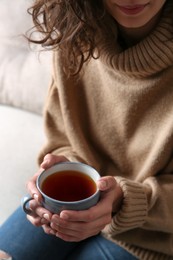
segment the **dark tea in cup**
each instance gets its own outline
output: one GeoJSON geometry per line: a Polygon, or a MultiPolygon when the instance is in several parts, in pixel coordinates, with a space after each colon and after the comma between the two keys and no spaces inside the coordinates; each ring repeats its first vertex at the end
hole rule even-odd
{"type": "MultiPolygon", "coordinates": [[[[85,210],[95,205],[98,201],[100,196],[100,192],[97,187],[96,183],[100,177],[99,173],[92,167],[88,165],[82,163],[74,162],[65,162],[54,165],[48,169],[44,170],[38,177],[36,183],[37,187],[43,198],[42,202],[42,206],[49,210],[50,212],[58,214],[64,209],[71,210],[85,210]]],[[[23,198],[22,204],[23,210],[28,214],[32,214],[28,204],[33,198],[29,196],[23,198]]]]}
{"type": "Polygon", "coordinates": [[[72,170],[67,170],[69,171],[56,172],[51,175],[48,176],[43,182],[41,186],[43,193],[52,198],[56,200],[65,201],[69,201],[69,202],[82,200],[87,198],[93,195],[96,191],[96,184],[93,179],[89,176],[80,172],[72,170]]]}

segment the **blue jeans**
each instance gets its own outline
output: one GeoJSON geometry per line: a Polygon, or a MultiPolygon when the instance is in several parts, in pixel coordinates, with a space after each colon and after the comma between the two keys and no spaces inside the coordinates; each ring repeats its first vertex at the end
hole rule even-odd
{"type": "Polygon", "coordinates": [[[36,228],[26,219],[26,215],[19,207],[14,213],[0,228],[0,249],[6,252],[12,256],[14,260],[66,260],[94,260],[98,259],[103,260],[133,260],[137,259],[122,248],[110,241],[104,238],[100,235],[95,236],[85,240],[81,242],[66,242],[54,236],[45,234],[42,228],[36,228]]]}

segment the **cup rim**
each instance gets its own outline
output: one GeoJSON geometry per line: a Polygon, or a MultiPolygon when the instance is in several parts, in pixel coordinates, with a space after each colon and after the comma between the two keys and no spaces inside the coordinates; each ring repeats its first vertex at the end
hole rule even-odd
{"type": "MultiPolygon", "coordinates": [[[[47,199],[51,200],[51,202],[53,202],[64,205],[70,205],[81,204],[85,202],[86,202],[94,197],[98,196],[100,193],[100,191],[96,185],[96,191],[90,196],[84,199],[80,200],[72,201],[68,201],[58,200],[51,197],[47,195],[43,192],[39,186],[39,182],[41,178],[44,174],[46,172],[50,170],[51,170],[59,165],[59,166],[63,164],[80,165],[87,167],[91,169],[97,174],[98,180],[99,180],[100,176],[101,177],[97,170],[91,166],[84,163],[78,162],[72,162],[66,161],[68,162],[63,162],[57,163],[53,165],[49,168],[45,170],[43,170],[37,178],[36,184],[37,188],[42,195],[43,196],[47,199]]],[[[85,174],[87,173],[82,173],[85,174]]],[[[76,171],[78,171],[77,169],[76,171]]],[[[80,170],[79,172],[81,172],[80,170]]]]}

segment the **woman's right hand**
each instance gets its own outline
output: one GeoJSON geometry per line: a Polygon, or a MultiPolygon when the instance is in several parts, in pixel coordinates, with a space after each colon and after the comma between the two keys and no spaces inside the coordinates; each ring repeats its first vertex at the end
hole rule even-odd
{"type": "Polygon", "coordinates": [[[29,206],[33,213],[31,215],[27,215],[27,219],[35,226],[43,226],[49,224],[52,215],[53,214],[41,206],[41,203],[42,197],[38,190],[36,186],[36,182],[37,178],[41,173],[44,170],[49,168],[53,165],[57,163],[68,161],[66,157],[62,156],[58,156],[50,154],[47,154],[44,158],[43,162],[42,162],[38,171],[28,182],[27,185],[27,189],[30,195],[30,196],[34,199],[30,201],[29,206]]]}

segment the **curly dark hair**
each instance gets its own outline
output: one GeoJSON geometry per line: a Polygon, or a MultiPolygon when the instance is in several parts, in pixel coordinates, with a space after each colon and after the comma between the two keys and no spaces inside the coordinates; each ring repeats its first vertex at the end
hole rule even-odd
{"type": "Polygon", "coordinates": [[[91,58],[98,58],[100,54],[101,41],[103,45],[104,40],[110,37],[113,39],[112,34],[114,34],[115,29],[115,25],[111,27],[112,22],[109,21],[113,19],[106,11],[102,0],[36,0],[33,6],[27,10],[32,16],[34,24],[34,28],[42,35],[40,39],[33,39],[33,30],[29,37],[29,41],[48,47],[52,49],[60,48],[63,52],[64,67],[67,73],[68,74],[75,75],[79,73],[83,66],[83,64],[91,58]]]}

